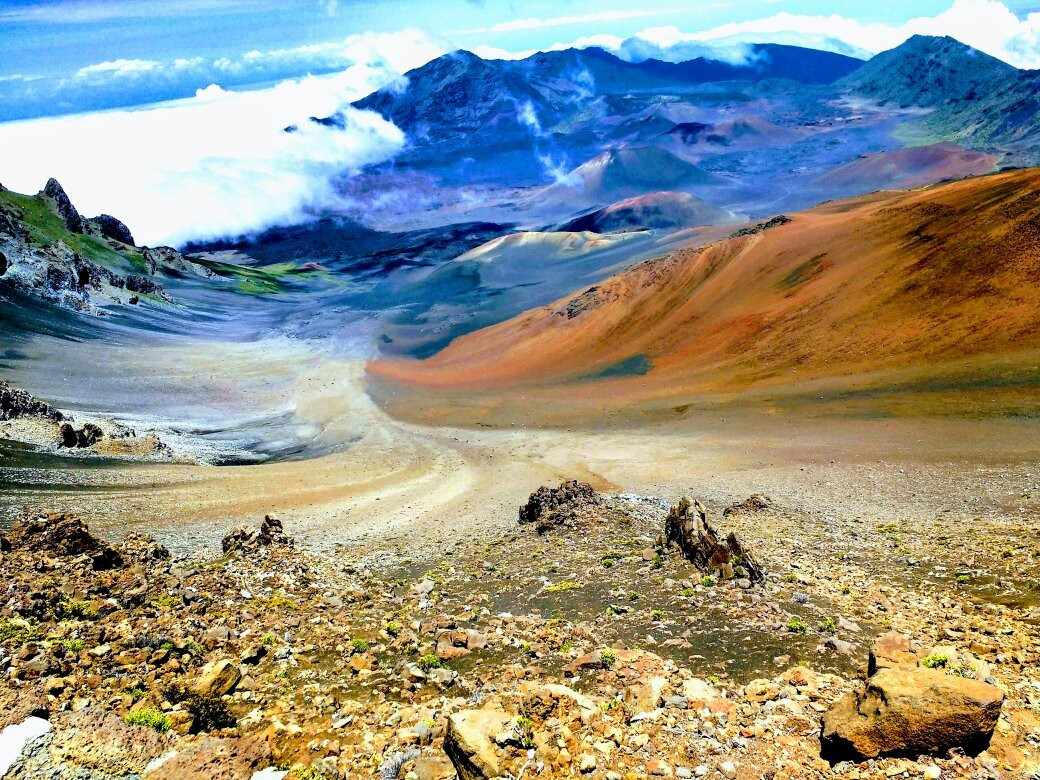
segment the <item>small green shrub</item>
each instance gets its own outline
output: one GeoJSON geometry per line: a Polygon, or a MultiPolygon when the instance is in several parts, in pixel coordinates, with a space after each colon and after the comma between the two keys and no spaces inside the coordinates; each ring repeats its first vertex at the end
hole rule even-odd
{"type": "Polygon", "coordinates": [[[940,653],[933,653],[921,660],[921,665],[927,668],[931,669],[946,668],[949,664],[949,658],[946,654],[940,653]]]}
{"type": "Polygon", "coordinates": [[[514,720],[513,729],[517,737],[517,741],[522,748],[528,749],[534,746],[534,730],[533,723],[530,718],[520,715],[514,720]]]}
{"type": "Polygon", "coordinates": [[[970,575],[966,574],[961,574],[957,576],[956,581],[959,584],[968,584],[972,581],[970,575]]]}
{"type": "Polygon", "coordinates": [[[388,636],[392,638],[398,637],[401,631],[401,625],[395,621],[390,621],[386,623],[384,628],[388,636]]]}
{"type": "Polygon", "coordinates": [[[617,661],[618,657],[616,652],[611,649],[606,649],[600,652],[601,661],[605,669],[610,669],[617,661]]]}
{"type": "Polygon", "coordinates": [[[81,652],[85,647],[85,641],[79,638],[73,638],[69,639],[65,639],[61,640],[61,645],[66,649],[72,652],[81,652]]]}
{"type": "Polygon", "coordinates": [[[787,622],[786,626],[789,631],[795,633],[806,633],[808,630],[808,625],[801,619],[797,617],[791,617],[787,622]]]}
{"type": "Polygon", "coordinates": [[[713,577],[709,575],[703,575],[700,581],[700,584],[705,587],[713,587],[717,584],[717,580],[713,577]]]}
{"type": "Polygon", "coordinates": [[[826,633],[830,633],[832,634],[836,632],[837,628],[835,620],[832,618],[826,618],[819,626],[819,631],[826,633]]]}
{"type": "Polygon", "coordinates": [[[124,719],[127,724],[133,726],[146,726],[151,728],[160,733],[168,731],[172,726],[172,722],[169,716],[162,712],[156,709],[146,708],[128,713],[124,719]]]}
{"type": "Polygon", "coordinates": [[[369,649],[370,645],[367,641],[359,638],[355,638],[351,640],[351,654],[360,654],[364,653],[369,649]]]}
{"type": "Polygon", "coordinates": [[[443,665],[440,659],[434,654],[424,654],[417,659],[416,664],[424,671],[428,671],[437,668],[441,668],[443,665]]]}
{"type": "Polygon", "coordinates": [[[18,618],[0,618],[0,643],[13,647],[17,647],[37,641],[41,638],[36,624],[33,620],[18,618]]]}
{"type": "Polygon", "coordinates": [[[275,634],[271,633],[265,633],[261,638],[261,644],[265,646],[269,646],[274,644],[276,640],[275,634]]]}

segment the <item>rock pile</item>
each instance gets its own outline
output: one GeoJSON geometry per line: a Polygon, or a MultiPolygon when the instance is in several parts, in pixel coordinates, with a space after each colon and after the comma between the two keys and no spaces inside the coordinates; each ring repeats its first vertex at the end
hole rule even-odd
{"type": "Polygon", "coordinates": [[[527,503],[519,509],[519,523],[524,524],[534,524],[540,534],[560,526],[573,526],[583,519],[588,519],[602,508],[602,502],[598,494],[590,485],[572,480],[562,482],[559,488],[550,488],[543,486],[529,496],[527,503]]]}
{"type": "Polygon", "coordinates": [[[753,494],[749,498],[742,502],[730,505],[723,510],[723,516],[727,517],[733,514],[742,513],[754,513],[774,509],[776,505],[768,495],[762,494],[753,494]]]}
{"type": "Polygon", "coordinates": [[[709,575],[725,579],[743,579],[754,583],[763,579],[763,571],[749,551],[747,551],[732,531],[723,542],[706,520],[706,509],[698,502],[691,503],[684,497],[677,506],[671,508],[665,522],[664,543],[669,546],[675,545],[690,562],[709,575]]]}
{"type": "Polygon", "coordinates": [[[90,559],[93,570],[100,571],[120,567],[123,563],[122,555],[115,547],[91,535],[85,523],[77,517],[64,513],[52,513],[42,516],[26,518],[13,526],[7,538],[11,550],[26,553],[41,553],[54,557],[65,558],[83,556],[90,559]]]}
{"type": "Polygon", "coordinates": [[[258,528],[251,526],[238,526],[222,538],[222,548],[225,553],[236,551],[253,552],[272,546],[294,547],[294,539],[285,534],[281,520],[275,516],[267,514],[258,528]]]}

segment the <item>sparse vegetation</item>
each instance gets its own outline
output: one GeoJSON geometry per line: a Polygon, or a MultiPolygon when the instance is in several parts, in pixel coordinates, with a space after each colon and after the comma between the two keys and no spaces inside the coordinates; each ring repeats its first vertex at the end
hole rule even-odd
{"type": "Polygon", "coordinates": [[[168,731],[172,727],[172,722],[169,716],[158,710],[149,708],[132,711],[123,718],[127,724],[133,726],[146,726],[160,733],[168,731]]]}

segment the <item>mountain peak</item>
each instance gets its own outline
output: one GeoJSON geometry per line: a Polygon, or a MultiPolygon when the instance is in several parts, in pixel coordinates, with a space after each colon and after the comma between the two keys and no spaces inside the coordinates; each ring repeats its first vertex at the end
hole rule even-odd
{"type": "Polygon", "coordinates": [[[977,99],[988,86],[1014,77],[1018,72],[1013,66],[973,48],[950,36],[935,36],[915,35],[893,49],[881,53],[838,82],[859,95],[903,107],[934,107],[953,102],[977,99]]]}
{"type": "Polygon", "coordinates": [[[47,182],[42,192],[43,195],[53,200],[57,213],[65,221],[67,228],[73,233],[83,233],[83,222],[82,218],[59,182],[52,176],[47,182]]]}

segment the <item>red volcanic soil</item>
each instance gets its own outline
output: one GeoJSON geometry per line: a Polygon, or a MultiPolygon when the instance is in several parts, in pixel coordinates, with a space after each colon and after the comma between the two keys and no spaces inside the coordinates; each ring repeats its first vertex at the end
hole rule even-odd
{"type": "Polygon", "coordinates": [[[788,223],[644,263],[570,297],[458,339],[426,361],[378,361],[369,365],[372,376],[397,388],[409,403],[450,405],[450,398],[522,397],[529,405],[539,398],[593,398],[620,406],[663,398],[691,398],[887,372],[913,372],[925,367],[998,358],[1012,363],[1000,382],[1020,383],[1023,373],[1036,378],[1040,333],[1040,170],[1030,169],[960,181],[911,192],[886,192],[827,204],[793,216],[788,223]]]}
{"type": "Polygon", "coordinates": [[[927,146],[915,147],[863,156],[824,173],[815,180],[818,185],[861,192],[865,189],[910,188],[928,185],[936,182],[984,174],[993,171],[998,160],[997,156],[969,150],[953,143],[944,142],[927,146]]]}

